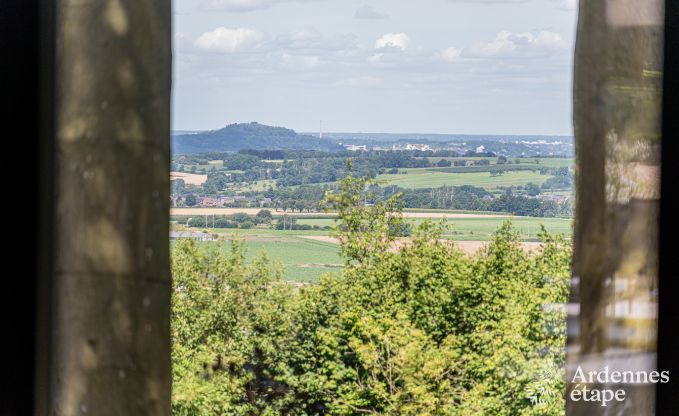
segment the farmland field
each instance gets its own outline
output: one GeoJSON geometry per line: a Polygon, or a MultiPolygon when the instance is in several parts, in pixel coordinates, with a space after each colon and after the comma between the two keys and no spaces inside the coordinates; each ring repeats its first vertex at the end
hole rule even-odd
{"type": "MultiPolygon", "coordinates": [[[[247,256],[249,260],[264,252],[275,262],[279,262],[283,268],[285,280],[300,282],[316,282],[324,273],[335,273],[340,271],[343,260],[339,255],[339,248],[333,240],[328,238],[329,232],[325,230],[300,230],[286,231],[267,229],[234,230],[230,229],[212,229],[208,228],[204,230],[221,235],[226,241],[237,235],[246,240],[247,256]]],[[[510,219],[524,241],[536,241],[542,223],[551,234],[561,233],[570,238],[572,224],[572,220],[560,218],[503,217],[477,217],[446,218],[445,223],[450,228],[443,234],[444,238],[459,242],[461,248],[467,252],[476,250],[488,241],[503,221],[510,219]]],[[[333,226],[335,221],[331,218],[306,218],[300,217],[297,223],[322,226],[333,226]]],[[[414,225],[423,222],[424,218],[410,218],[406,220],[414,225]]],[[[229,245],[223,245],[226,250],[229,245]]]]}
{"type": "Polygon", "coordinates": [[[171,180],[179,179],[183,180],[187,184],[195,185],[200,186],[207,181],[207,175],[202,175],[189,173],[179,172],[171,172],[171,180]]]}
{"type": "MultiPolygon", "coordinates": [[[[540,230],[540,226],[544,225],[547,231],[552,234],[563,234],[570,237],[572,230],[572,220],[563,218],[500,217],[490,217],[486,218],[478,217],[463,217],[459,218],[450,218],[445,220],[445,224],[448,228],[444,233],[444,237],[456,240],[489,240],[504,221],[510,220],[515,228],[520,232],[522,240],[532,240],[537,238],[537,234],[540,230]]],[[[331,219],[311,219],[301,218],[297,220],[298,224],[316,225],[321,227],[326,226],[332,226],[335,222],[331,219]]],[[[415,226],[423,222],[425,218],[406,219],[407,221],[415,226]]]]}
{"type": "MultiPolygon", "coordinates": [[[[247,250],[246,259],[251,260],[265,251],[272,261],[277,262],[283,267],[285,281],[310,282],[318,281],[321,275],[330,272],[338,272],[343,264],[343,260],[339,255],[338,245],[332,243],[312,240],[303,238],[303,235],[308,235],[313,233],[298,232],[296,236],[290,232],[285,232],[269,230],[252,230],[246,233],[241,231],[235,232],[231,230],[218,233],[228,239],[235,234],[245,238],[247,250]]],[[[228,250],[228,244],[223,247],[228,250]]]]}
{"type": "Polygon", "coordinates": [[[408,169],[406,174],[385,174],[377,176],[377,180],[386,185],[395,185],[405,188],[415,189],[420,188],[433,188],[443,186],[456,186],[469,185],[491,189],[506,186],[510,186],[525,185],[532,182],[539,185],[546,181],[550,176],[530,171],[515,171],[507,172],[502,175],[494,176],[487,172],[459,173],[453,173],[437,172],[427,169],[408,169]]]}

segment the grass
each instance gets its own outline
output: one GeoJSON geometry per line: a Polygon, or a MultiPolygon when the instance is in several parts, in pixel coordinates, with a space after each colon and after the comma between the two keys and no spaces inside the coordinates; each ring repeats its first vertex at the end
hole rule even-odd
{"type": "MultiPolygon", "coordinates": [[[[558,167],[570,167],[574,165],[574,159],[570,158],[539,158],[540,164],[535,164],[535,158],[520,158],[521,164],[535,165],[536,167],[551,167],[549,168],[558,167]]],[[[514,160],[511,157],[510,160],[514,160]]]]}
{"type": "MultiPolygon", "coordinates": [[[[444,237],[456,240],[490,240],[495,232],[507,218],[456,218],[454,219],[446,219],[445,224],[450,228],[445,232],[444,237]]],[[[537,238],[537,234],[540,229],[540,225],[544,225],[547,230],[550,234],[563,234],[570,237],[572,230],[572,219],[562,218],[544,218],[522,217],[513,217],[511,221],[514,227],[520,232],[522,240],[533,240],[537,238]]],[[[330,226],[334,225],[333,219],[309,219],[301,218],[296,221],[301,224],[324,226],[330,226]]],[[[414,226],[424,223],[424,219],[415,218],[405,220],[414,226]]],[[[431,220],[436,223],[439,220],[431,220]]]]}
{"type": "Polygon", "coordinates": [[[439,213],[462,214],[468,214],[481,215],[485,214],[490,215],[513,215],[507,212],[486,211],[474,210],[465,210],[445,209],[423,208],[404,208],[402,212],[409,213],[407,212],[416,213],[439,213]]]}
{"type": "MultiPolygon", "coordinates": [[[[316,282],[323,274],[331,272],[339,272],[344,261],[339,255],[339,247],[335,244],[305,239],[302,235],[327,235],[327,232],[321,232],[289,231],[263,230],[240,230],[237,234],[246,238],[247,259],[251,260],[265,251],[272,261],[280,263],[283,267],[285,280],[300,282],[316,282]]],[[[237,232],[231,230],[218,232],[228,239],[237,232]]]]}
{"type": "Polygon", "coordinates": [[[531,182],[540,185],[550,177],[549,175],[543,175],[529,171],[517,171],[507,172],[502,175],[494,176],[486,172],[462,173],[455,173],[435,172],[425,169],[408,169],[408,174],[388,174],[380,175],[376,178],[384,185],[395,185],[405,188],[413,189],[426,188],[434,188],[444,186],[456,186],[469,185],[491,189],[510,186],[525,185],[531,182]]]}
{"type": "MultiPolygon", "coordinates": [[[[454,240],[488,240],[492,238],[493,234],[501,225],[507,219],[497,218],[461,218],[459,219],[450,219],[446,221],[446,225],[450,227],[444,236],[454,240]]],[[[550,234],[563,234],[569,237],[572,233],[572,219],[552,218],[515,217],[510,220],[520,234],[521,240],[528,241],[536,240],[542,224],[550,234]]],[[[412,223],[417,224],[423,222],[423,219],[414,219],[412,223]]]]}
{"type": "MultiPolygon", "coordinates": [[[[317,282],[321,276],[327,273],[338,273],[344,260],[339,256],[339,247],[332,243],[307,239],[303,236],[327,236],[330,232],[321,230],[294,231],[285,231],[266,229],[234,230],[219,229],[207,231],[221,235],[228,240],[235,234],[246,239],[247,258],[251,259],[265,251],[269,258],[283,266],[285,280],[300,282],[317,282]]],[[[450,227],[444,234],[445,238],[460,241],[487,241],[506,219],[500,218],[456,218],[446,220],[445,224],[450,227]]],[[[521,239],[525,241],[535,241],[541,224],[552,234],[562,233],[570,237],[572,230],[572,219],[552,218],[512,217],[513,226],[520,232],[521,239]]],[[[299,218],[297,223],[323,226],[334,225],[334,220],[327,218],[299,218]]],[[[421,224],[425,219],[407,219],[412,225],[421,224]]]]}

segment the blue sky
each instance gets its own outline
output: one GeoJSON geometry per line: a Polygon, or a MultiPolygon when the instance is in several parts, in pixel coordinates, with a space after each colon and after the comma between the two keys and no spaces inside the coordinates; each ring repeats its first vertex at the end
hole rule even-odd
{"type": "Polygon", "coordinates": [[[174,42],[173,129],[196,130],[220,128],[229,123],[255,121],[292,128],[299,131],[317,131],[321,118],[326,131],[354,132],[571,135],[571,88],[572,56],[577,4],[571,0],[174,0],[174,42]]]}

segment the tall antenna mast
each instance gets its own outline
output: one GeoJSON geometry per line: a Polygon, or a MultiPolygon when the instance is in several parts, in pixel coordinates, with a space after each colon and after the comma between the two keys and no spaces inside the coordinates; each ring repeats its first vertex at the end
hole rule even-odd
{"type": "Polygon", "coordinates": [[[322,139],[323,137],[323,122],[324,121],[320,120],[320,127],[319,138],[322,139]]]}

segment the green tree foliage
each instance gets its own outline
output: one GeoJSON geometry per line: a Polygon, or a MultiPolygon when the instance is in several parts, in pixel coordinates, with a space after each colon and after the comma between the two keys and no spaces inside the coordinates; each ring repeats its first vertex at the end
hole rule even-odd
{"type": "Polygon", "coordinates": [[[186,196],[185,200],[185,204],[188,206],[194,206],[198,203],[197,198],[195,194],[190,194],[186,196]]]}
{"type": "Polygon", "coordinates": [[[337,213],[339,220],[339,225],[334,234],[341,241],[341,252],[346,258],[348,262],[355,261],[369,264],[375,254],[388,250],[403,227],[403,223],[397,194],[391,196],[385,201],[381,201],[373,205],[367,205],[366,200],[375,198],[370,191],[366,191],[369,180],[365,178],[354,178],[350,176],[341,182],[341,186],[338,192],[330,192],[326,195],[325,206],[328,211],[337,213]]]}
{"type": "Polygon", "coordinates": [[[530,182],[524,186],[527,194],[530,196],[536,196],[540,194],[541,190],[539,186],[531,182],[530,182]]]}
{"type": "Polygon", "coordinates": [[[340,190],[327,196],[326,205],[341,214],[336,229],[347,263],[340,276],[326,275],[319,284],[297,287],[281,282],[281,270],[264,256],[246,263],[243,242],[201,244],[194,241],[178,241],[173,250],[173,413],[184,415],[563,415],[563,373],[566,324],[563,305],[567,300],[570,250],[565,240],[542,233],[541,248],[530,254],[522,249],[511,223],[505,223],[496,233],[493,241],[476,256],[466,256],[453,243],[440,239],[442,226],[425,221],[406,242],[399,237],[398,197],[376,204],[367,204],[370,182],[350,177],[341,182],[340,190]]]}
{"type": "Polygon", "coordinates": [[[256,215],[256,219],[258,223],[263,224],[270,224],[273,220],[273,216],[270,210],[260,210],[256,215]]]}
{"type": "Polygon", "coordinates": [[[180,194],[184,192],[185,186],[185,181],[182,179],[171,180],[171,193],[177,195],[175,194],[180,194]]]}

